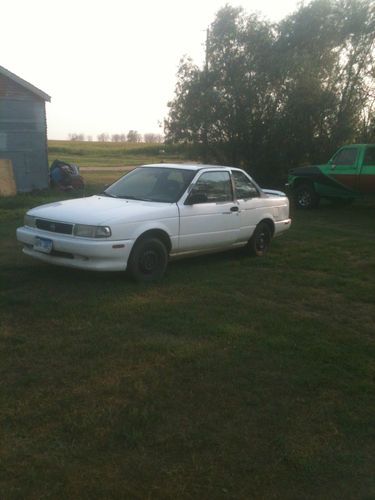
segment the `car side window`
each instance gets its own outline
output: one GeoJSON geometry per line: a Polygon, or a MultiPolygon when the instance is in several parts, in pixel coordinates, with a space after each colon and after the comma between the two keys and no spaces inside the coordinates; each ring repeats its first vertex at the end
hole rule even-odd
{"type": "Polygon", "coordinates": [[[366,148],[363,164],[365,166],[375,166],[375,147],[370,147],[366,148]]]}
{"type": "Polygon", "coordinates": [[[356,160],[357,154],[357,149],[353,148],[347,148],[338,152],[336,156],[335,156],[333,160],[333,164],[339,166],[350,166],[354,165],[356,160]]]}
{"type": "Polygon", "coordinates": [[[204,198],[206,203],[221,202],[232,201],[233,199],[232,187],[229,172],[219,172],[215,171],[213,172],[207,172],[202,174],[197,181],[191,192],[191,195],[200,195],[204,198]]]}
{"type": "Polygon", "coordinates": [[[234,179],[235,188],[237,199],[247,199],[255,197],[259,197],[259,193],[256,187],[250,180],[246,175],[239,171],[232,171],[232,175],[234,179]]]}

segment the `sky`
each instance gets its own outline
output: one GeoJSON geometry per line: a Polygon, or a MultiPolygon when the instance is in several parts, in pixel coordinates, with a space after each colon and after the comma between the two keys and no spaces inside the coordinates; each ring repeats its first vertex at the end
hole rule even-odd
{"type": "Polygon", "coordinates": [[[1,10],[0,51],[0,65],[42,90],[51,96],[51,103],[46,104],[49,139],[67,139],[70,133],[81,133],[95,137],[102,132],[110,134],[125,133],[132,129],[142,133],[163,133],[162,124],[168,112],[167,103],[173,98],[179,61],[185,55],[192,57],[195,63],[202,64],[204,60],[206,29],[214,21],[217,11],[227,3],[233,6],[242,6],[247,13],[256,12],[272,21],[277,21],[297,9],[297,0],[243,0],[237,1],[215,0],[99,0],[0,0],[1,10]]]}

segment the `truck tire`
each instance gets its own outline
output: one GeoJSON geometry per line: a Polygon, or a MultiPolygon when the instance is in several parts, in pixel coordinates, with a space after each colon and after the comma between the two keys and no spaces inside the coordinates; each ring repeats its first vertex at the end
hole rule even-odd
{"type": "Polygon", "coordinates": [[[316,192],[312,184],[304,183],[297,186],[294,190],[293,195],[294,201],[296,208],[303,209],[309,209],[316,208],[319,204],[319,197],[316,192]]]}

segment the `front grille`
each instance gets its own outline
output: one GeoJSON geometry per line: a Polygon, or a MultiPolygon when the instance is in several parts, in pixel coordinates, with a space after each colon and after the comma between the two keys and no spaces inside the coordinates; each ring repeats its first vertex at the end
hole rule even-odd
{"type": "Polygon", "coordinates": [[[74,259],[74,255],[70,253],[66,252],[59,251],[55,250],[52,250],[50,254],[52,256],[66,258],[70,259],[74,259]]]}
{"type": "Polygon", "coordinates": [[[36,227],[39,229],[57,233],[66,234],[72,234],[73,230],[73,225],[64,223],[51,221],[42,219],[36,219],[36,227]]]}

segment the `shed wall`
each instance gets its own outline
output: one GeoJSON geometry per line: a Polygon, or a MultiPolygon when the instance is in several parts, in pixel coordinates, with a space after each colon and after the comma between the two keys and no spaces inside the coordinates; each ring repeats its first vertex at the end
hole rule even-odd
{"type": "Polygon", "coordinates": [[[49,183],[46,126],[45,104],[44,100],[33,94],[8,78],[0,74],[0,158],[8,159],[12,161],[18,191],[23,192],[47,188],[49,183]]]}

